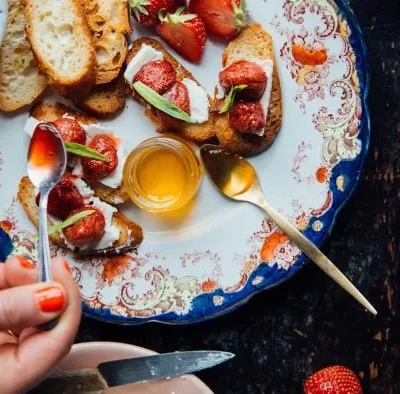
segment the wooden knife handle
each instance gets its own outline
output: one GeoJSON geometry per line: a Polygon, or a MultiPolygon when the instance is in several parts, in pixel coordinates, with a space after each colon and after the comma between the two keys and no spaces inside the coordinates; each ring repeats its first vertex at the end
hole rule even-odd
{"type": "Polygon", "coordinates": [[[38,387],[29,392],[31,394],[77,394],[77,393],[84,394],[100,394],[109,387],[97,369],[83,369],[85,370],[52,372],[38,387]]]}

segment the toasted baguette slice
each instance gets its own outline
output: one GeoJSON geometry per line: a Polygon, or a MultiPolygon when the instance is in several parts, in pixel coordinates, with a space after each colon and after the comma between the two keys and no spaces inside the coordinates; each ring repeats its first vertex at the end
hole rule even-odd
{"type": "Polygon", "coordinates": [[[217,115],[217,120],[215,126],[216,135],[220,143],[226,150],[243,155],[248,156],[258,154],[264,151],[272,144],[280,130],[282,123],[282,96],[280,82],[273,50],[273,41],[271,35],[263,29],[262,25],[254,23],[246,26],[237,37],[230,42],[223,55],[223,68],[240,60],[244,60],[259,59],[263,60],[270,59],[274,61],[274,66],[271,98],[265,131],[265,135],[261,137],[254,135],[245,135],[238,133],[229,126],[229,112],[222,115],[217,115]]]}
{"type": "Polygon", "coordinates": [[[105,27],[111,26],[116,31],[123,34],[129,34],[133,32],[130,24],[128,0],[81,0],[84,7],[88,23],[92,31],[97,37],[101,35],[105,27]]]}
{"type": "Polygon", "coordinates": [[[32,50],[26,36],[25,29],[26,21],[23,10],[20,4],[19,0],[9,0],[8,7],[8,19],[4,41],[0,49],[0,109],[9,112],[17,110],[32,103],[45,89],[47,85],[47,79],[36,67],[32,50]]]}
{"type": "MultiPolygon", "coordinates": [[[[174,132],[185,138],[198,143],[203,143],[215,137],[214,126],[214,116],[210,113],[208,121],[200,124],[189,124],[183,121],[171,118],[169,122],[165,122],[165,117],[160,118],[155,111],[151,109],[145,100],[129,87],[132,97],[141,104],[146,107],[146,114],[155,125],[158,132],[174,132]]],[[[185,78],[191,79],[199,84],[198,82],[189,71],[182,66],[175,58],[170,55],[160,42],[154,39],[148,38],[139,38],[132,43],[127,58],[127,65],[138,52],[141,48],[143,44],[150,46],[164,54],[164,59],[170,62],[176,70],[178,81],[183,80],[185,78]]]]}
{"type": "Polygon", "coordinates": [[[105,84],[111,81],[117,77],[126,58],[127,52],[127,41],[125,35],[132,32],[129,19],[128,2],[124,0],[82,0],[88,22],[93,35],[96,57],[97,70],[96,71],[96,84],[105,84]]]}
{"type": "Polygon", "coordinates": [[[66,95],[73,95],[80,91],[88,90],[95,80],[95,52],[91,33],[86,20],[80,0],[21,0],[25,7],[25,14],[27,21],[26,32],[36,58],[41,69],[48,77],[51,84],[66,95]]]}
{"type": "Polygon", "coordinates": [[[121,69],[124,64],[128,52],[127,45],[127,41],[125,35],[116,31],[111,27],[105,29],[100,37],[94,40],[94,43],[96,54],[97,71],[96,76],[96,84],[105,84],[110,82],[116,78],[119,74],[121,69]]]}
{"type": "Polygon", "coordinates": [[[121,75],[109,84],[97,85],[84,97],[73,100],[77,106],[86,112],[100,118],[108,118],[116,116],[123,108],[125,104],[127,91],[123,76],[121,75]]]}
{"type": "MultiPolygon", "coordinates": [[[[31,116],[38,120],[46,122],[51,122],[56,120],[66,114],[68,114],[73,117],[79,122],[86,125],[98,123],[97,119],[88,116],[78,112],[60,103],[52,104],[40,102],[31,109],[30,116],[31,116]]],[[[124,187],[120,186],[118,189],[114,189],[97,182],[87,182],[90,187],[94,190],[96,196],[102,200],[110,204],[115,205],[121,204],[127,201],[129,197],[124,187]]]]}
{"type": "MultiPolygon", "coordinates": [[[[143,240],[143,235],[141,227],[124,216],[120,213],[115,213],[113,219],[113,224],[120,229],[120,236],[113,246],[109,248],[100,250],[87,250],[81,251],[77,248],[73,251],[78,257],[118,255],[127,253],[135,249],[143,240]]],[[[29,218],[35,226],[37,229],[39,225],[38,209],[36,203],[35,187],[33,186],[28,177],[23,177],[20,182],[17,195],[20,202],[29,218]]],[[[51,242],[63,248],[69,249],[61,236],[57,233],[50,236],[51,242]]],[[[50,225],[54,224],[49,216],[48,220],[50,225]]]]}

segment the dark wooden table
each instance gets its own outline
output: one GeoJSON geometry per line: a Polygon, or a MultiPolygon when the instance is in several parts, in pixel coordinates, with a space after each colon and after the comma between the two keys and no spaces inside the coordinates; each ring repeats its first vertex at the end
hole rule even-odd
{"type": "Polygon", "coordinates": [[[301,393],[304,379],[314,371],[336,363],[347,365],[360,376],[365,393],[400,394],[400,312],[397,307],[399,299],[400,189],[400,0],[350,0],[365,33],[371,66],[371,84],[370,105],[372,120],[372,144],[362,180],[349,205],[342,212],[330,240],[324,250],[368,297],[380,313],[375,319],[366,313],[316,267],[310,264],[294,278],[276,289],[259,295],[237,311],[227,316],[195,326],[171,327],[154,324],[140,327],[121,327],[83,319],[77,341],[117,341],[135,344],[162,352],[199,349],[221,349],[234,352],[237,356],[233,362],[198,375],[217,393],[301,393]]]}

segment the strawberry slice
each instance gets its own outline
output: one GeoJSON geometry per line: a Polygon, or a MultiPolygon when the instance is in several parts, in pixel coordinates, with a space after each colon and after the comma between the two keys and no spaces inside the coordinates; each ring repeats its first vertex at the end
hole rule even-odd
{"type": "Polygon", "coordinates": [[[156,26],[159,22],[158,14],[161,10],[165,10],[167,12],[174,12],[178,7],[179,0],[128,0],[131,8],[132,14],[136,21],[140,24],[147,26],[156,26]]]}
{"type": "Polygon", "coordinates": [[[206,41],[206,31],[203,21],[195,14],[191,14],[185,11],[184,7],[179,7],[175,14],[165,14],[160,11],[160,19],[161,23],[157,26],[157,31],[160,36],[161,37],[184,58],[190,61],[198,63],[202,59],[206,41]]]}
{"type": "Polygon", "coordinates": [[[239,33],[243,26],[247,16],[247,8],[245,0],[191,0],[189,7],[190,11],[199,15],[204,21],[207,31],[218,37],[229,40],[239,33]]]}
{"type": "Polygon", "coordinates": [[[331,366],[317,372],[307,379],[304,386],[304,394],[326,394],[330,393],[341,394],[362,394],[362,389],[359,380],[353,371],[343,366],[331,366]]]}

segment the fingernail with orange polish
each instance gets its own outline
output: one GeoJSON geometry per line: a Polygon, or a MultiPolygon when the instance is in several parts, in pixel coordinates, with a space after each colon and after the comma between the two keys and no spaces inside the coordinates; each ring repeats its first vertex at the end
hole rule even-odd
{"type": "Polygon", "coordinates": [[[65,260],[63,260],[63,262],[65,269],[69,272],[71,272],[71,269],[69,263],[65,260]]]}
{"type": "Polygon", "coordinates": [[[40,309],[44,312],[56,312],[62,309],[64,305],[65,301],[65,297],[63,291],[58,287],[52,286],[54,287],[47,287],[39,290],[35,292],[35,296],[39,305],[40,309]]]}
{"type": "Polygon", "coordinates": [[[19,255],[18,260],[21,266],[22,267],[26,269],[35,269],[35,265],[25,258],[19,255]]]}

